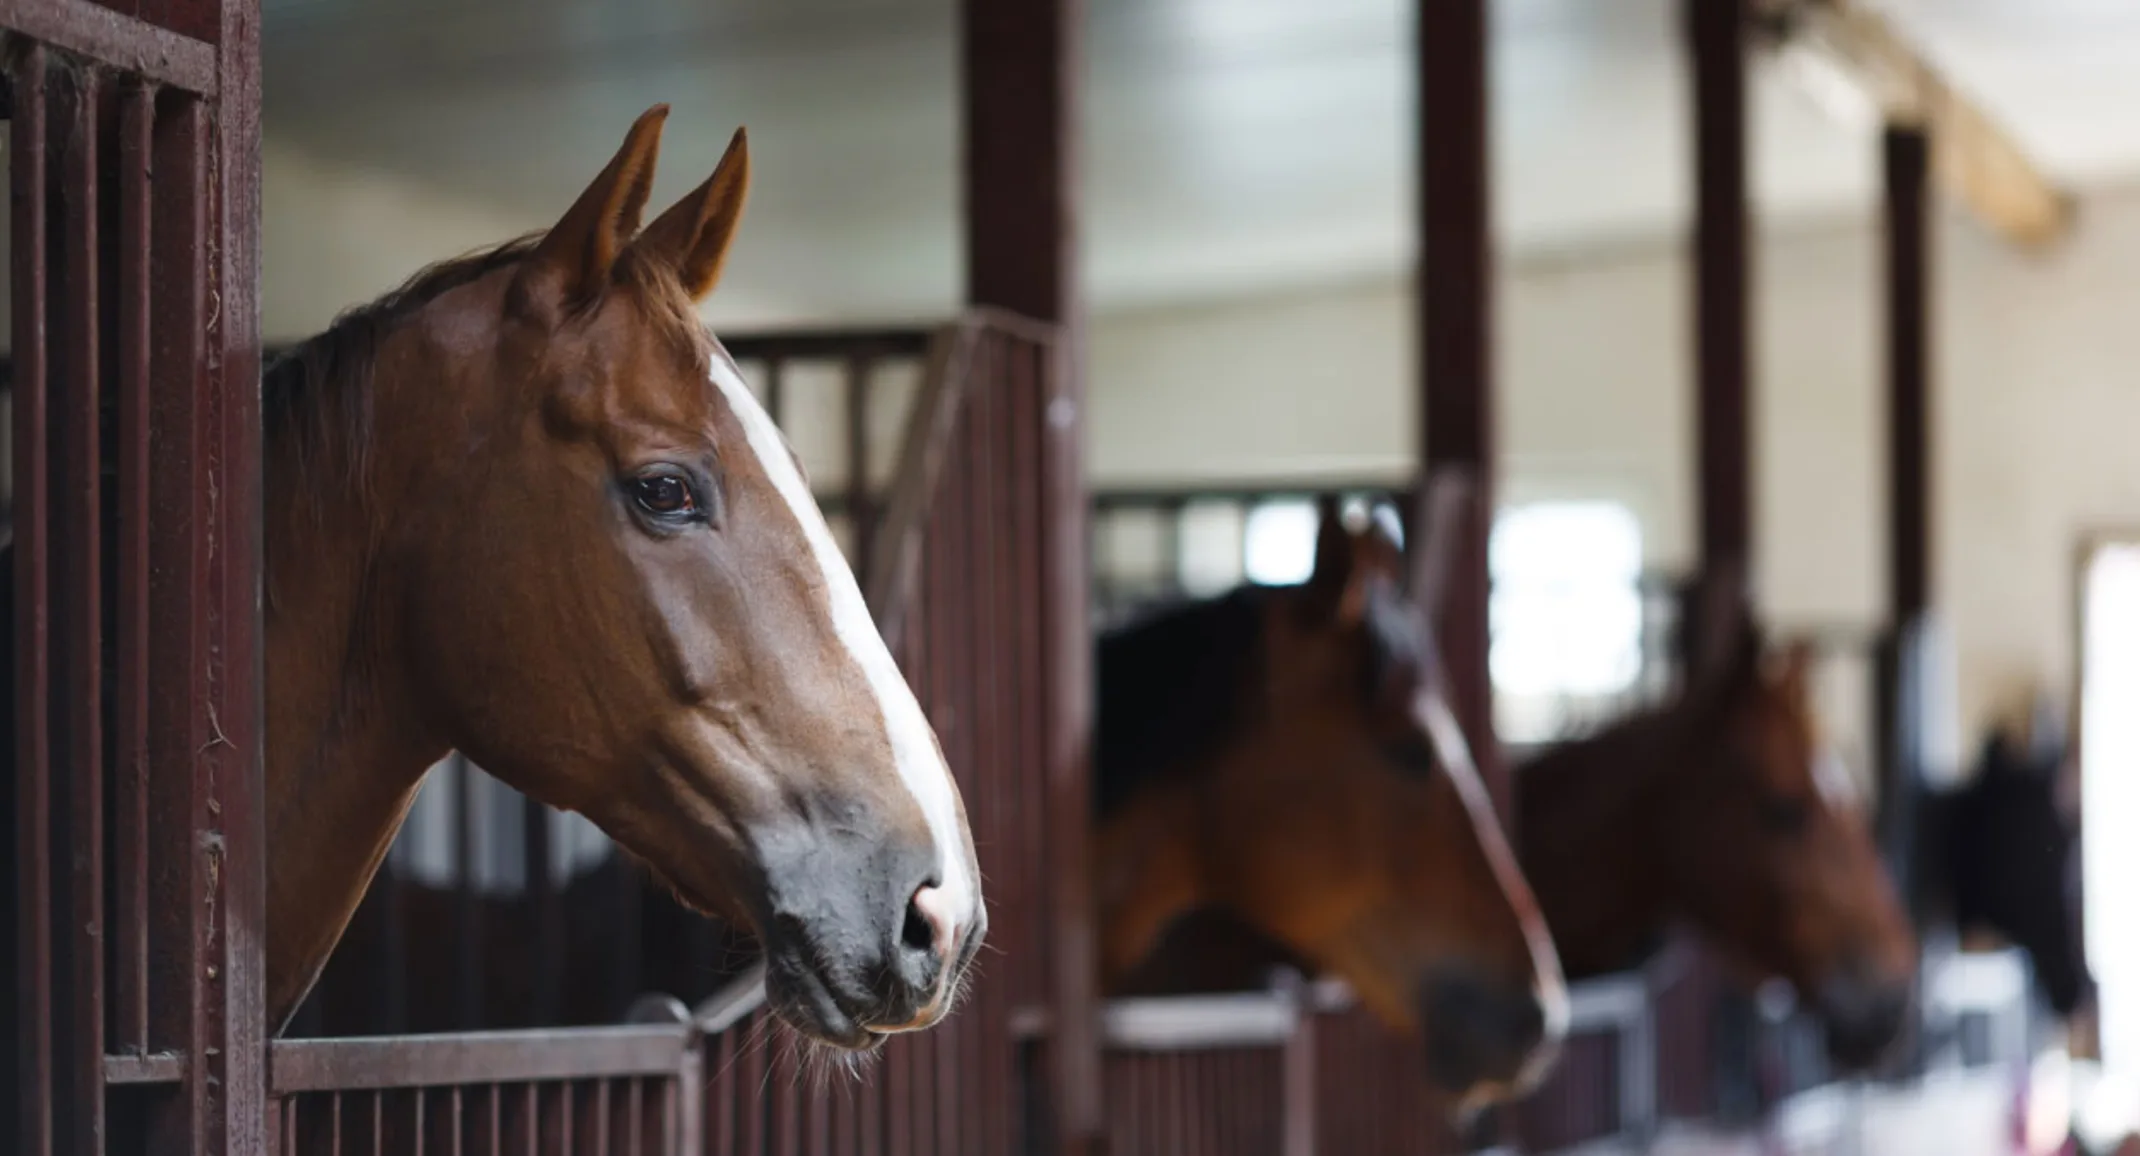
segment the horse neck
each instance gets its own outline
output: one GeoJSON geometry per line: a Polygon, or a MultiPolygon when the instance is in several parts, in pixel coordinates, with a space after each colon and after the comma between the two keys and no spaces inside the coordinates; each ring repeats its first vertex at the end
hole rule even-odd
{"type": "MultiPolygon", "coordinates": [[[[447,752],[444,743],[427,733],[396,653],[397,625],[373,527],[395,523],[365,478],[332,468],[303,468],[294,446],[267,446],[265,532],[268,577],[265,617],[268,958],[269,1021],[279,1029],[292,1015],[331,954],[395,836],[427,767],[447,752]]],[[[388,444],[363,455],[375,469],[388,444]]]]}
{"type": "Polygon", "coordinates": [[[1149,953],[1175,919],[1205,901],[1196,840],[1197,820],[1194,792],[1185,784],[1170,784],[1145,791],[1101,822],[1094,835],[1095,898],[1099,919],[1103,990],[1113,990],[1149,953]]]}
{"type": "Polygon", "coordinates": [[[1199,795],[1212,763],[1243,722],[1243,700],[1261,663],[1262,602],[1254,589],[1244,588],[1227,597],[1168,611],[1103,638],[1099,647],[1096,761],[1097,809],[1094,892],[1100,919],[1103,984],[1113,986],[1148,953],[1173,919],[1204,901],[1199,832],[1199,795]]]}
{"type": "Polygon", "coordinates": [[[1665,932],[1671,913],[1664,872],[1655,854],[1654,807],[1660,778],[1657,760],[1667,754],[1669,715],[1649,715],[1620,724],[1596,736],[1559,745],[1521,769],[1516,776],[1520,860],[1560,954],[1568,979],[1576,980],[1623,969],[1646,954],[1665,932]]]}

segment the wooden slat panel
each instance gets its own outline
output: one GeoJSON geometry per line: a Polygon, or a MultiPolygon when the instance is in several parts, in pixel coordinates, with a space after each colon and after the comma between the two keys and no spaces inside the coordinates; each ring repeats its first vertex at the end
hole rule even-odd
{"type": "Polygon", "coordinates": [[[128,84],[121,93],[118,154],[118,284],[113,295],[117,337],[116,528],[115,708],[113,817],[117,863],[114,912],[116,1001],[113,1011],[118,1047],[142,1052],[148,1048],[149,966],[149,912],[148,703],[151,672],[149,647],[151,304],[151,170],[156,90],[141,84],[128,84]]]}
{"type": "Polygon", "coordinates": [[[20,1116],[12,1112],[23,1156],[50,1156],[55,1085],[50,1060],[53,1042],[50,732],[48,479],[47,236],[47,59],[43,49],[33,46],[20,51],[10,66],[14,100],[11,147],[11,299],[14,352],[13,413],[14,719],[15,723],[14,832],[18,976],[14,1022],[21,1044],[6,1061],[27,1060],[28,1070],[11,1073],[20,1116]]]}
{"type": "Polygon", "coordinates": [[[60,241],[52,258],[58,295],[50,318],[51,428],[54,476],[51,502],[53,691],[52,768],[56,804],[64,781],[65,831],[54,866],[55,883],[65,877],[68,936],[56,944],[55,989],[67,1017],[59,1042],[66,1058],[59,1091],[65,1105],[64,1148],[81,1156],[102,1156],[104,1122],[103,1072],[103,782],[100,443],[99,205],[98,124],[101,83],[94,72],[69,70],[57,75],[50,126],[58,186],[56,210],[60,241]]]}

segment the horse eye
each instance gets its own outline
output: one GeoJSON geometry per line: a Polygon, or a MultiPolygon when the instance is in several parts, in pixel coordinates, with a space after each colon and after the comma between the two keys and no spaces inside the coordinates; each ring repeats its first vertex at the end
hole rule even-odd
{"type": "Polygon", "coordinates": [[[1423,735],[1409,734],[1382,744],[1384,754],[1394,765],[1396,770],[1408,777],[1426,777],[1433,774],[1437,766],[1436,753],[1429,739],[1423,735]]]}
{"type": "Polygon", "coordinates": [[[1786,836],[1796,835],[1807,825],[1811,809],[1805,800],[1790,798],[1770,798],[1760,802],[1760,820],[1763,827],[1775,834],[1786,836]]]}
{"type": "Polygon", "coordinates": [[[635,503],[646,513],[663,518],[680,518],[696,513],[698,506],[690,485],[685,479],[671,474],[654,474],[634,478],[630,484],[635,503]]]}

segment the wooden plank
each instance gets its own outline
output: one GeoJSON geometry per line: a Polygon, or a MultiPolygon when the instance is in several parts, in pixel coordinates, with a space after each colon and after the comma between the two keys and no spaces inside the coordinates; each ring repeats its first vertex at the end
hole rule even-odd
{"type": "Polygon", "coordinates": [[[449,1035],[274,1041],[270,1059],[273,1091],[278,1095],[327,1091],[362,1091],[485,1084],[675,1075],[695,1038],[687,1026],[654,1024],[598,1028],[464,1033],[449,1035]]]}
{"type": "MultiPolygon", "coordinates": [[[[113,66],[143,78],[205,96],[217,96],[222,78],[217,47],[85,0],[0,0],[0,26],[73,54],[113,66]]],[[[223,0],[228,7],[242,6],[256,10],[258,0],[223,0]]]]}

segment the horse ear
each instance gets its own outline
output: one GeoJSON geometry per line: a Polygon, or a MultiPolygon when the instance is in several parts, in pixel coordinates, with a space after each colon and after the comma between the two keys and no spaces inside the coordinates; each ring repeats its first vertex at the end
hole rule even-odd
{"type": "Polygon", "coordinates": [[[1760,648],[1749,605],[1743,566],[1731,561],[1717,565],[1698,576],[1682,628],[1687,637],[1690,681],[1705,681],[1747,670],[1758,658],[1760,648]]]}
{"type": "Polygon", "coordinates": [[[1355,569],[1355,543],[1352,535],[1346,530],[1336,498],[1325,494],[1317,500],[1318,526],[1313,567],[1307,586],[1311,604],[1320,612],[1335,614],[1353,580],[1355,569]]]}
{"type": "Polygon", "coordinates": [[[718,282],[747,198],[750,175],[747,134],[739,127],[711,177],[655,220],[634,244],[633,249],[673,267],[690,299],[698,302],[710,293],[718,282]]]}
{"type": "Polygon", "coordinates": [[[1417,542],[1412,557],[1412,585],[1416,603],[1430,614],[1440,614],[1464,520],[1474,513],[1475,478],[1468,468],[1445,465],[1434,470],[1427,480],[1423,497],[1423,525],[1413,529],[1417,542]]]}
{"type": "Polygon", "coordinates": [[[1775,679],[1778,689],[1789,701],[1803,703],[1810,698],[1811,670],[1816,657],[1811,641],[1803,639],[1794,639],[1779,655],[1775,679]]]}
{"type": "Polygon", "coordinates": [[[618,152],[533,250],[523,267],[523,277],[543,279],[546,287],[566,301],[584,300],[606,285],[617,257],[639,228],[652,185],[661,134],[668,111],[667,105],[654,105],[635,121],[618,152]]]}

